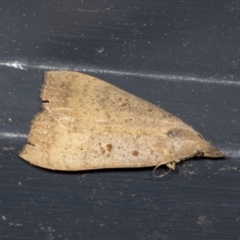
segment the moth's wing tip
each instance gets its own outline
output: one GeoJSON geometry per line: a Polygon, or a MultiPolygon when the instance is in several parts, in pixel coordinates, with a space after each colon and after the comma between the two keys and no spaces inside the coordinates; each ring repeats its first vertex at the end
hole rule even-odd
{"type": "Polygon", "coordinates": [[[30,161],[32,160],[28,160],[33,156],[33,149],[36,147],[32,144],[26,143],[28,144],[25,144],[18,154],[19,157],[25,161],[30,163],[33,164],[35,164],[30,161]]]}
{"type": "Polygon", "coordinates": [[[36,150],[36,146],[30,143],[26,143],[28,144],[25,144],[21,151],[19,152],[18,156],[25,161],[31,164],[31,165],[40,166],[42,165],[40,163],[39,165],[42,156],[42,152],[40,152],[36,150]]]}

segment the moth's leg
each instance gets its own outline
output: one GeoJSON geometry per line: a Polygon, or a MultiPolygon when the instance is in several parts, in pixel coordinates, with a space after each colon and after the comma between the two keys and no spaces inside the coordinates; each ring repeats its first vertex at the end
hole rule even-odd
{"type": "Polygon", "coordinates": [[[166,164],[167,167],[173,170],[175,170],[176,166],[176,163],[175,162],[171,162],[171,163],[166,164]]]}
{"type": "Polygon", "coordinates": [[[153,175],[156,177],[162,177],[168,174],[171,170],[175,170],[176,164],[176,162],[171,162],[169,163],[165,164],[167,163],[161,163],[155,167],[153,171],[153,175]],[[165,165],[166,164],[166,166],[170,169],[168,171],[161,175],[157,175],[155,174],[156,168],[157,170],[160,166],[165,165]]]}

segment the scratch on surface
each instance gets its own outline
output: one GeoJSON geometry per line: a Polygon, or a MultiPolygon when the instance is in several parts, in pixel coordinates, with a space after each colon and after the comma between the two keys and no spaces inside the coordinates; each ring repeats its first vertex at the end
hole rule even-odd
{"type": "Polygon", "coordinates": [[[17,223],[9,223],[10,226],[19,227],[23,226],[23,224],[17,223]]]}
{"type": "Polygon", "coordinates": [[[15,149],[15,148],[11,146],[9,147],[3,147],[0,149],[4,152],[5,151],[10,151],[15,149]]]}
{"type": "Polygon", "coordinates": [[[67,70],[78,71],[86,73],[99,73],[115,75],[139,77],[145,78],[149,78],[157,80],[177,81],[179,80],[188,82],[209,83],[214,84],[240,86],[240,82],[228,80],[222,80],[214,78],[204,78],[184,76],[168,74],[156,74],[144,72],[136,72],[116,70],[104,69],[94,68],[87,66],[77,66],[74,64],[67,65],[61,64],[55,64],[50,62],[48,63],[42,63],[32,62],[30,63],[26,61],[10,61],[6,62],[0,62],[0,66],[6,66],[23,70],[29,69],[33,69],[56,70],[67,70]]]}
{"type": "Polygon", "coordinates": [[[9,62],[0,62],[0,65],[3,66],[13,67],[14,68],[23,70],[27,70],[26,65],[25,63],[22,63],[18,61],[13,61],[9,62]]]}
{"type": "Polygon", "coordinates": [[[5,132],[0,132],[0,139],[3,138],[26,138],[29,136],[26,134],[17,133],[5,132]]]}
{"type": "Polygon", "coordinates": [[[193,171],[187,170],[183,170],[182,173],[184,176],[185,177],[189,177],[187,178],[191,179],[192,175],[196,175],[199,174],[195,172],[197,171],[191,170],[193,171]]]}
{"type": "Polygon", "coordinates": [[[205,227],[206,227],[210,226],[212,223],[212,221],[205,215],[201,215],[198,217],[197,224],[205,227]]]}
{"type": "Polygon", "coordinates": [[[230,170],[234,171],[238,171],[239,173],[239,167],[227,165],[224,165],[223,167],[218,170],[221,171],[232,171],[230,170]]]}
{"type": "Polygon", "coordinates": [[[53,229],[50,227],[45,228],[42,224],[43,223],[39,223],[39,226],[41,230],[47,234],[47,239],[50,240],[54,240],[53,232],[54,233],[55,233],[55,229],[53,229]]]}

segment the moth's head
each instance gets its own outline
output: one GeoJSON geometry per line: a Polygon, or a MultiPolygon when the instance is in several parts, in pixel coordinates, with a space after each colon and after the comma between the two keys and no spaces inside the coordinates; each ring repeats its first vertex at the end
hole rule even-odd
{"type": "Polygon", "coordinates": [[[225,156],[225,154],[219,149],[214,147],[207,141],[197,132],[190,128],[173,128],[169,130],[167,134],[171,143],[173,147],[178,153],[180,155],[179,158],[183,158],[182,159],[191,157],[204,158],[202,157],[211,158],[221,158],[225,156]]]}
{"type": "MultiPolygon", "coordinates": [[[[225,154],[219,149],[215,147],[213,147],[210,143],[203,151],[202,156],[200,157],[213,158],[222,158],[226,156],[226,154],[225,154]]],[[[197,152],[195,156],[195,157],[199,157],[197,152]]]]}
{"type": "Polygon", "coordinates": [[[180,127],[172,128],[166,132],[168,137],[166,147],[167,151],[165,152],[169,153],[169,157],[166,153],[166,162],[160,162],[154,169],[152,174],[156,177],[162,177],[166,175],[170,170],[174,170],[177,163],[184,160],[195,157],[198,158],[221,158],[226,155],[219,149],[214,147],[207,141],[197,132],[192,129],[193,128],[183,126],[179,128],[180,127]],[[161,165],[166,165],[169,169],[169,171],[161,175],[156,175],[155,172],[161,165]]]}
{"type": "Polygon", "coordinates": [[[225,154],[219,149],[213,146],[207,141],[203,138],[203,136],[198,133],[196,134],[195,130],[194,132],[196,139],[196,145],[199,146],[199,150],[197,150],[194,156],[194,157],[198,157],[203,158],[201,157],[210,158],[220,158],[225,157],[225,154]]]}

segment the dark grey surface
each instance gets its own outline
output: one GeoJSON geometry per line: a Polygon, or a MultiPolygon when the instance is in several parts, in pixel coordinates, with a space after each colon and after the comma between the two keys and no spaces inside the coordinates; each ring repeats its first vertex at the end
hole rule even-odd
{"type": "Polygon", "coordinates": [[[72,1],[17,1],[1,1],[0,12],[0,183],[0,239],[165,239],[240,239],[240,139],[240,83],[239,79],[240,51],[240,2],[223,0],[213,1],[131,1],[114,0],[110,1],[72,1]],[[24,162],[17,156],[18,152],[26,142],[31,120],[40,109],[39,92],[42,84],[44,69],[70,69],[85,72],[101,78],[157,105],[178,116],[204,135],[208,140],[228,153],[229,157],[223,160],[190,160],[178,165],[177,170],[162,179],[157,179],[152,176],[152,168],[141,169],[105,170],[71,173],[53,172],[34,167],[24,162]]]}

